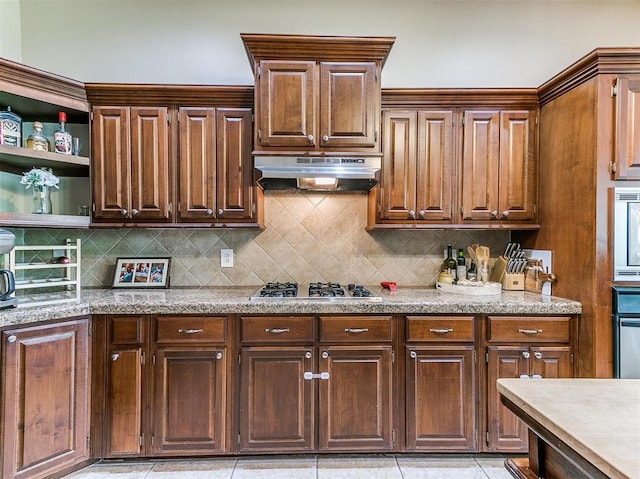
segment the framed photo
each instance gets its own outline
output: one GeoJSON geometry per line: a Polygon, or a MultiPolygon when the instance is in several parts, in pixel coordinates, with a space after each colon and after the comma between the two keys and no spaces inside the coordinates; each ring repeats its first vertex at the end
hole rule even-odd
{"type": "Polygon", "coordinates": [[[116,264],[112,287],[115,288],[169,288],[169,279],[170,257],[153,257],[151,258],[118,258],[116,264]]]}

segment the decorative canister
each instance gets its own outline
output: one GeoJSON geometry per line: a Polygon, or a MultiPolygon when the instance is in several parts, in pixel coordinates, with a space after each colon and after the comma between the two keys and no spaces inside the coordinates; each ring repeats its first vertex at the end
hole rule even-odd
{"type": "Polygon", "coordinates": [[[7,106],[7,110],[0,111],[0,144],[10,146],[22,146],[22,120],[20,116],[13,112],[9,106],[7,106]]]}

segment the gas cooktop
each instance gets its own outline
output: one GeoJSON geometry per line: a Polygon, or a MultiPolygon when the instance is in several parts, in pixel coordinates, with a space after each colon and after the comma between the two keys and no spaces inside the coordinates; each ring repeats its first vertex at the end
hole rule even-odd
{"type": "Polygon", "coordinates": [[[361,285],[355,284],[348,284],[346,287],[336,282],[313,282],[308,284],[308,287],[299,287],[297,282],[271,282],[266,284],[249,299],[254,300],[277,300],[296,299],[334,301],[351,300],[361,300],[379,302],[383,298],[361,285]]]}

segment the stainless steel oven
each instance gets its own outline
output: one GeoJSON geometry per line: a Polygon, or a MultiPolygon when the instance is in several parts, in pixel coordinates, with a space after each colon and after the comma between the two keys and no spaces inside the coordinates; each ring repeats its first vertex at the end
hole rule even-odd
{"type": "Polygon", "coordinates": [[[614,257],[614,281],[635,281],[640,282],[640,187],[615,187],[614,192],[614,257]]]}
{"type": "Polygon", "coordinates": [[[613,347],[614,377],[621,378],[640,378],[640,287],[613,287],[612,294],[612,303],[613,347]]]}

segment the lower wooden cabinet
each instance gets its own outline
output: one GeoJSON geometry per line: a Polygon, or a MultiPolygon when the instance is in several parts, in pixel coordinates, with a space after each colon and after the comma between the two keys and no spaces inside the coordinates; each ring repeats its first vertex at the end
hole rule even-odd
{"type": "Polygon", "coordinates": [[[475,451],[477,446],[477,425],[476,350],[474,340],[475,320],[473,316],[411,316],[406,318],[406,402],[406,450],[430,452],[462,452],[475,451]]]}
{"type": "Polygon", "coordinates": [[[0,477],[7,479],[43,478],[71,468],[89,459],[89,385],[90,355],[88,335],[90,319],[86,316],[52,323],[6,330],[2,332],[2,473],[0,477]]]}
{"type": "Polygon", "coordinates": [[[94,414],[98,430],[94,435],[96,445],[93,454],[99,457],[116,458],[154,456],[207,455],[228,452],[227,409],[228,396],[227,317],[189,316],[113,316],[98,316],[94,346],[103,356],[101,371],[94,371],[94,375],[103,380],[94,388],[93,410],[104,410],[104,417],[94,414]]]}
{"type": "Polygon", "coordinates": [[[392,321],[390,316],[282,317],[249,317],[241,317],[240,430],[240,452],[332,452],[361,451],[376,452],[393,450],[393,370],[392,321]],[[319,331],[317,339],[314,333],[317,327],[319,331]]]}
{"type": "Polygon", "coordinates": [[[564,378],[573,377],[572,321],[571,316],[543,317],[505,317],[489,316],[487,320],[486,375],[487,382],[485,438],[483,450],[487,452],[502,452],[515,453],[526,452],[528,448],[528,427],[501,403],[496,385],[497,378],[529,378],[533,380],[540,378],[564,378]]]}

